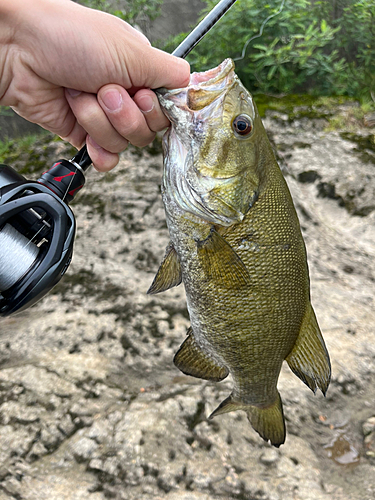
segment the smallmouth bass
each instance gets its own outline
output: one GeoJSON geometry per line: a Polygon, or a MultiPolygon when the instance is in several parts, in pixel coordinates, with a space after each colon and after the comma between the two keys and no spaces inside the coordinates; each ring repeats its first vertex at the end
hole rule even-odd
{"type": "Polygon", "coordinates": [[[276,160],[253,99],[235,74],[233,60],[227,59],[216,68],[202,73],[192,73],[188,88],[158,91],[159,102],[172,124],[163,138],[164,160],[162,194],[171,241],[167,248],[164,259],[148,292],[152,294],[164,291],[183,282],[185,288],[191,324],[186,338],[174,358],[175,365],[185,374],[212,381],[221,381],[230,373],[233,379],[233,391],[209,417],[244,409],[251,424],[263,439],[278,447],[285,441],[285,425],[281,399],[276,386],[284,359],[292,370],[314,393],[318,387],[325,394],[329,384],[331,371],[329,356],[310,302],[309,279],[306,252],[296,212],[287,186],[276,160]]]}

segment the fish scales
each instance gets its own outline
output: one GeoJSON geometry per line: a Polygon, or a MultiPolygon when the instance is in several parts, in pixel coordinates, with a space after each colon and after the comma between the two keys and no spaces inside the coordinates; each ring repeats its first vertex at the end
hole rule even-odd
{"type": "Polygon", "coordinates": [[[174,359],[176,366],[186,374],[209,380],[222,380],[230,373],[233,379],[233,392],[213,413],[211,417],[230,411],[244,410],[252,426],[265,440],[278,447],[285,439],[285,426],[281,399],[276,387],[282,363],[286,360],[293,372],[314,391],[319,387],[325,394],[330,380],[329,357],[310,302],[309,279],[305,247],[293,202],[250,94],[243,86],[234,72],[234,62],[229,59],[208,72],[192,74],[189,86],[185,89],[159,91],[159,102],[172,123],[164,139],[164,168],[162,194],[171,241],[149,293],[157,293],[184,282],[191,324],[186,339],[174,359]]]}

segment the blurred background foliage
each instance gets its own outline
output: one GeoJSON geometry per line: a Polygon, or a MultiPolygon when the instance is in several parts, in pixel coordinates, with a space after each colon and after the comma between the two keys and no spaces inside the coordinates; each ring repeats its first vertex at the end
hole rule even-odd
{"type": "MultiPolygon", "coordinates": [[[[256,38],[265,19],[280,10],[281,0],[238,0],[226,15],[187,58],[193,67],[202,70],[215,66],[227,57],[238,58],[236,62],[237,72],[243,82],[249,89],[267,93],[310,93],[314,95],[345,95],[358,97],[362,102],[375,100],[375,0],[286,0],[281,13],[270,19],[264,27],[262,36],[256,38]],[[242,59],[242,52],[247,43],[246,51],[242,59]]],[[[171,52],[186,35],[182,34],[168,40],[162,48],[171,52]]],[[[205,12],[212,8],[216,1],[206,0],[207,6],[205,12]]]]}

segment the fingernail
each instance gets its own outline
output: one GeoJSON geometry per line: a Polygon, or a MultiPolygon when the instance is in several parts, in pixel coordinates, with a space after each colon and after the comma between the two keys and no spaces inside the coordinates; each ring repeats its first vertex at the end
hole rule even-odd
{"type": "Polygon", "coordinates": [[[101,97],[102,100],[105,106],[111,111],[115,111],[119,109],[120,109],[123,100],[120,92],[114,89],[105,92],[101,97]]]}
{"type": "Polygon", "coordinates": [[[145,113],[147,113],[151,112],[154,108],[154,102],[152,98],[148,95],[145,95],[138,98],[138,106],[141,111],[145,113]]]}
{"type": "Polygon", "coordinates": [[[92,138],[93,137],[89,136],[87,138],[92,146],[97,150],[99,150],[104,149],[96,143],[92,138]]]}
{"type": "Polygon", "coordinates": [[[72,97],[76,97],[81,94],[81,91],[80,91],[73,89],[67,88],[66,90],[68,94],[72,97]]]}

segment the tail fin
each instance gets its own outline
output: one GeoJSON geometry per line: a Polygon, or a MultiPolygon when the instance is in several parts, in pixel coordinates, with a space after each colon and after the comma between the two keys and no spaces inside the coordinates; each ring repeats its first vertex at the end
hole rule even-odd
{"type": "Polygon", "coordinates": [[[221,414],[237,410],[242,410],[246,412],[249,421],[256,432],[266,441],[270,441],[273,446],[278,447],[285,442],[286,431],[281,398],[279,393],[277,393],[277,398],[273,404],[267,407],[260,407],[251,405],[247,405],[240,402],[236,402],[231,395],[221,403],[217,409],[210,415],[209,419],[221,414]]]}

